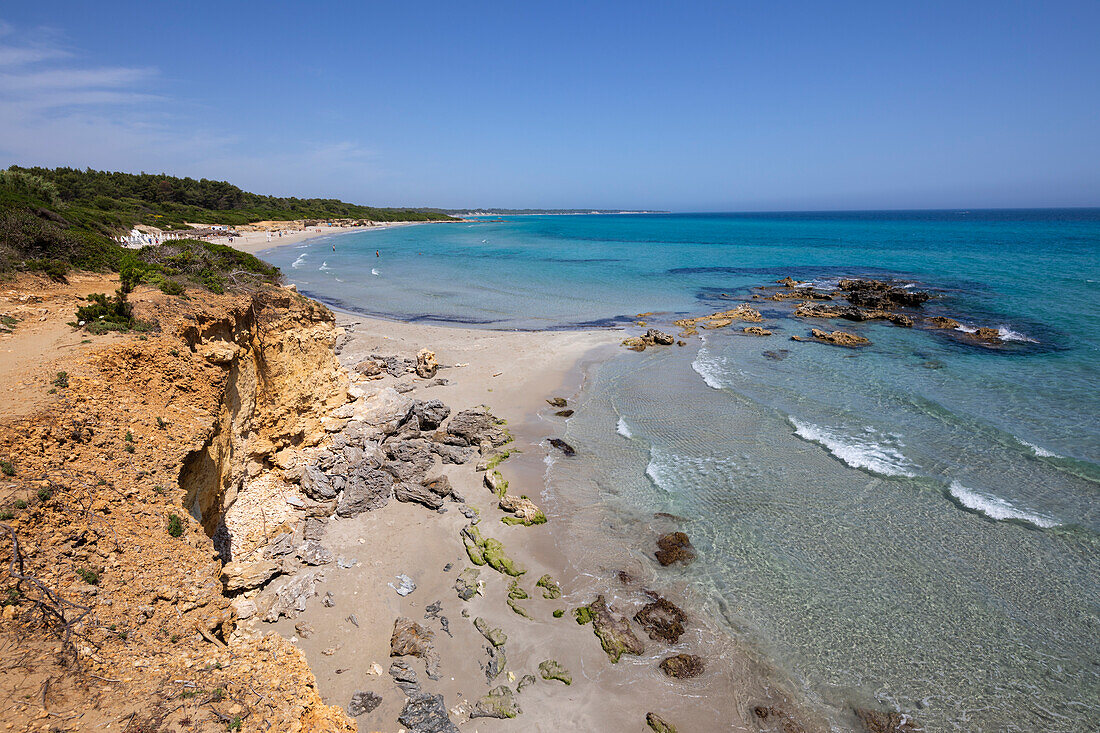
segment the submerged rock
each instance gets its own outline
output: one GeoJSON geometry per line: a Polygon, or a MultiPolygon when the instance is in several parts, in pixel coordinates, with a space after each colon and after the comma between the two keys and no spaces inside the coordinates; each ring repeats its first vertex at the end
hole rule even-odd
{"type": "Polygon", "coordinates": [[[924,322],[932,328],[941,329],[958,329],[961,324],[956,320],[952,318],[940,316],[935,316],[928,319],[924,322]]]}
{"type": "Polygon", "coordinates": [[[641,655],[644,651],[644,644],[639,640],[630,627],[629,621],[624,617],[613,612],[607,605],[603,595],[599,595],[595,601],[588,606],[592,617],[594,632],[600,640],[603,649],[613,663],[617,663],[624,653],[636,655],[641,655]]]}
{"type": "Polygon", "coordinates": [[[352,697],[347,709],[349,714],[354,717],[371,712],[381,704],[382,698],[378,695],[372,692],[366,691],[357,691],[352,697]]]}
{"type": "Polygon", "coordinates": [[[806,730],[795,718],[785,711],[774,706],[768,706],[760,705],[753,708],[754,713],[761,721],[773,721],[780,726],[780,730],[784,733],[806,733],[806,730]]]}
{"type": "Polygon", "coordinates": [[[792,336],[791,339],[797,341],[807,341],[811,340],[823,343],[841,346],[851,348],[855,348],[870,345],[870,340],[864,337],[844,331],[839,331],[827,332],[816,328],[811,330],[811,336],[809,339],[797,336],[792,336]]]}
{"type": "Polygon", "coordinates": [[[555,660],[549,659],[540,663],[538,667],[541,677],[546,681],[556,680],[560,681],[567,685],[571,685],[572,679],[570,673],[559,663],[555,660]]]}
{"type": "Polygon", "coordinates": [[[663,535],[657,539],[658,550],[654,553],[656,558],[663,567],[678,562],[688,563],[695,559],[696,555],[688,537],[684,532],[677,531],[663,535]]]}
{"type": "Polygon", "coordinates": [[[635,614],[634,619],[648,634],[651,639],[664,641],[671,644],[675,644],[684,632],[683,623],[686,619],[686,614],[679,608],[664,598],[658,596],[655,600],[646,605],[635,614]]]}
{"type": "Polygon", "coordinates": [[[470,714],[470,718],[492,718],[507,719],[514,718],[522,712],[515,700],[511,689],[502,685],[494,689],[478,700],[470,714]]]}
{"type": "Polygon", "coordinates": [[[898,712],[885,712],[867,709],[856,709],[855,712],[867,733],[915,733],[924,730],[920,723],[908,715],[898,712]]]}
{"type": "Polygon", "coordinates": [[[548,441],[552,447],[556,448],[562,452],[566,457],[571,457],[576,455],[576,450],[568,443],[558,438],[550,438],[548,441]]]}
{"type": "Polygon", "coordinates": [[[559,408],[563,408],[567,407],[567,399],[560,397],[555,397],[545,401],[553,407],[559,408]]]}
{"type": "Polygon", "coordinates": [[[677,729],[655,713],[649,712],[646,717],[646,724],[656,733],[677,733],[677,729]]]}
{"type": "Polygon", "coordinates": [[[743,332],[749,335],[760,336],[767,336],[772,335],[772,331],[762,327],[755,326],[744,327],[743,332]]]}
{"type": "Polygon", "coordinates": [[[764,357],[774,361],[779,361],[784,359],[789,355],[789,351],[785,349],[781,349],[777,350],[772,350],[761,352],[764,357]]]}
{"type": "Polygon", "coordinates": [[[667,676],[679,679],[692,678],[701,675],[705,670],[705,665],[702,657],[686,654],[677,654],[663,660],[660,664],[660,668],[667,676]]]}
{"type": "Polygon", "coordinates": [[[534,585],[543,589],[543,597],[547,599],[557,599],[561,597],[562,593],[560,585],[548,574],[544,574],[534,585]]]}
{"type": "Polygon", "coordinates": [[[574,414],[574,409],[565,409],[554,412],[555,416],[566,418],[572,417],[574,414]]]}

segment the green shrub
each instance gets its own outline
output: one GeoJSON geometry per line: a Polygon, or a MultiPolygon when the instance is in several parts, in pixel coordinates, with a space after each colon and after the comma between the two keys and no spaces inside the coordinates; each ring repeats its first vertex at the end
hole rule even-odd
{"type": "Polygon", "coordinates": [[[14,513],[10,510],[0,510],[0,521],[6,521],[10,520],[14,518],[14,513]]]}
{"type": "Polygon", "coordinates": [[[168,532],[170,536],[178,538],[183,535],[184,529],[182,519],[174,513],[169,515],[168,524],[168,532]]]}
{"type": "Polygon", "coordinates": [[[46,501],[50,498],[52,494],[51,490],[47,487],[42,487],[38,489],[37,494],[38,499],[42,501],[46,501]]]}
{"type": "Polygon", "coordinates": [[[94,293],[88,296],[91,305],[79,307],[76,313],[76,326],[85,328],[92,333],[99,334],[109,331],[147,330],[148,326],[133,319],[133,309],[126,297],[126,293],[121,287],[113,298],[101,293],[94,293]]]}
{"type": "Polygon", "coordinates": [[[18,509],[24,509],[28,506],[26,500],[19,499],[14,502],[14,506],[18,509]]]}
{"type": "Polygon", "coordinates": [[[5,475],[10,477],[15,475],[15,469],[14,465],[11,460],[4,459],[0,459],[0,471],[5,475]]]}
{"type": "Polygon", "coordinates": [[[165,279],[160,283],[159,287],[161,291],[169,295],[179,296],[185,294],[185,288],[183,284],[175,280],[165,279]]]}
{"type": "Polygon", "coordinates": [[[85,568],[77,568],[75,572],[83,581],[89,585],[98,585],[99,581],[99,576],[95,571],[85,568]]]}
{"type": "Polygon", "coordinates": [[[52,383],[55,386],[61,388],[67,388],[69,385],[68,376],[67,372],[63,371],[59,371],[56,376],[52,383]]]}

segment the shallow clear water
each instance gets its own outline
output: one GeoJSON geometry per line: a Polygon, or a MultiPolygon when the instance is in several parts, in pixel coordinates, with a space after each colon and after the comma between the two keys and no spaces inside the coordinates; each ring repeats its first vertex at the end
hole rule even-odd
{"type": "Polygon", "coordinates": [[[837,214],[833,215],[524,217],[497,223],[431,225],[339,236],[268,253],[303,290],[341,307],[373,314],[510,328],[557,328],[630,322],[642,311],[653,326],[723,308],[784,275],[826,281],[846,274],[914,278],[939,296],[925,308],[973,325],[993,325],[1017,339],[996,352],[969,346],[942,334],[878,324],[842,324],[874,341],[859,352],[787,339],[809,330],[782,305],[757,301],[775,335],[764,339],[715,330],[683,347],[624,354],[599,367],[566,436],[580,447],[609,513],[678,514],[704,557],[685,572],[734,634],[764,651],[807,696],[840,721],[848,705],[873,703],[914,713],[934,730],[1087,730],[1100,718],[1100,542],[1100,396],[1100,297],[1100,211],[837,214]]]}

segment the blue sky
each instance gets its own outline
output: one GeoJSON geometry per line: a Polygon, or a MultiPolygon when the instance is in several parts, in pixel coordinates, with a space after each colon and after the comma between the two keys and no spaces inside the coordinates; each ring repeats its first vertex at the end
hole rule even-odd
{"type": "Polygon", "coordinates": [[[16,0],[0,7],[0,163],[86,166],[227,179],[253,192],[328,197],[380,205],[645,208],[681,210],[769,210],[1100,205],[1100,2],[739,2],[439,3],[31,2],[16,0]]]}

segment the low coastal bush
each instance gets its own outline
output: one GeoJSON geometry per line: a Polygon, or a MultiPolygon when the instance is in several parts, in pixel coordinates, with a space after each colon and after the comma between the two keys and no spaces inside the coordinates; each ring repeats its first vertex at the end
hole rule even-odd
{"type": "Polygon", "coordinates": [[[132,305],[128,302],[125,291],[120,288],[113,297],[102,293],[94,293],[88,296],[89,305],[78,308],[75,322],[69,325],[85,329],[94,334],[101,334],[111,331],[124,332],[132,330],[149,330],[150,326],[134,319],[132,305]]]}
{"type": "Polygon", "coordinates": [[[83,581],[89,585],[98,585],[99,581],[99,576],[95,571],[85,568],[77,568],[75,572],[83,581]]]}
{"type": "Polygon", "coordinates": [[[61,388],[67,388],[69,385],[68,376],[67,372],[63,371],[59,371],[56,376],[52,383],[55,386],[61,388]]]}
{"type": "Polygon", "coordinates": [[[0,471],[6,476],[14,476],[16,471],[12,461],[5,459],[0,459],[0,471]]]}
{"type": "Polygon", "coordinates": [[[47,501],[52,495],[51,490],[47,487],[42,487],[37,490],[37,496],[40,501],[47,501]]]}
{"type": "Polygon", "coordinates": [[[184,529],[182,519],[174,513],[169,515],[168,522],[168,532],[170,536],[177,538],[183,535],[184,529]]]}

